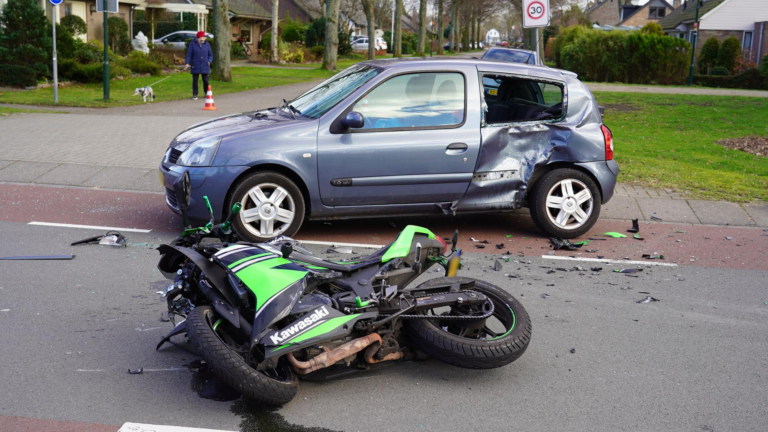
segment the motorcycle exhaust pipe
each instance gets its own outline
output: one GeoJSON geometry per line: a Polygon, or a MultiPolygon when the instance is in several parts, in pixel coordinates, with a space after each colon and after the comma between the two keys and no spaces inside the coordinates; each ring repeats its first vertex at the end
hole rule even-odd
{"type": "Polygon", "coordinates": [[[307,361],[299,361],[291,352],[287,356],[288,360],[299,375],[305,375],[320,369],[328,367],[346,358],[359,352],[375,343],[380,346],[382,339],[377,333],[373,333],[366,336],[348,342],[330,351],[325,352],[307,361]]]}

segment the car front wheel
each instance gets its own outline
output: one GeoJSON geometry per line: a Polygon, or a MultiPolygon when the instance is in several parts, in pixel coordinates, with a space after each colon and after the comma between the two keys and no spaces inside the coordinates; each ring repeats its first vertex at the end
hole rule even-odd
{"type": "Polygon", "coordinates": [[[536,225],[549,236],[570,239],[582,235],[592,228],[599,216],[601,207],[601,195],[595,182],[586,174],[576,169],[556,169],[544,175],[536,185],[533,191],[530,208],[531,215],[536,225]]]}
{"type": "Polygon", "coordinates": [[[302,194],[296,185],[288,178],[280,174],[272,172],[263,172],[250,175],[239,182],[231,196],[229,204],[230,209],[238,200],[242,205],[242,209],[239,215],[234,221],[233,226],[238,236],[246,241],[257,243],[266,241],[279,236],[293,236],[299,229],[303,221],[305,212],[305,206],[302,194]]]}

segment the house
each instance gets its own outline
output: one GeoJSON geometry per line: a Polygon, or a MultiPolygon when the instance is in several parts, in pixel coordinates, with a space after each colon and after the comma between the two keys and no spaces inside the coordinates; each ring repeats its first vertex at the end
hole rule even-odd
{"type": "Polygon", "coordinates": [[[598,0],[598,2],[587,9],[585,12],[590,22],[601,26],[635,28],[639,28],[650,22],[657,22],[673,10],[673,5],[664,0],[633,0],[629,2],[625,2],[617,0],[598,0]]]}
{"type": "Polygon", "coordinates": [[[500,42],[500,35],[499,31],[495,29],[491,29],[486,33],[485,40],[486,44],[490,46],[500,42]]]}
{"type": "MultiPolygon", "coordinates": [[[[711,37],[715,37],[721,41],[734,35],[741,42],[743,54],[746,59],[758,65],[768,53],[768,0],[704,0],[700,3],[699,12],[699,39],[701,43],[697,43],[697,56],[704,42],[711,37]]],[[[695,0],[691,0],[684,3],[658,22],[666,34],[673,37],[680,37],[690,42],[695,37],[694,24],[696,9],[695,0]]]]}
{"type": "MultiPolygon", "coordinates": [[[[64,16],[74,15],[79,16],[86,23],[87,29],[86,34],[77,36],[82,41],[95,40],[103,41],[104,36],[103,31],[103,13],[97,12],[96,5],[96,0],[90,0],[72,1],[68,0],[58,5],[57,24],[64,16]]],[[[139,0],[119,0],[118,13],[112,14],[108,14],[109,17],[118,17],[124,20],[129,24],[129,29],[133,20],[136,9],[145,3],[139,0]]],[[[40,7],[46,12],[46,16],[51,19],[54,7],[46,0],[40,0],[40,7]]],[[[4,1],[0,0],[0,7],[4,1]]],[[[197,8],[189,8],[190,11],[197,8]]]]}

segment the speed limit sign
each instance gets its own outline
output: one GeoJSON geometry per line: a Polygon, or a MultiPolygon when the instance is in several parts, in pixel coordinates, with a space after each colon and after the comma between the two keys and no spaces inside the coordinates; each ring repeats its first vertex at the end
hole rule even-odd
{"type": "Polygon", "coordinates": [[[549,0],[523,0],[523,25],[525,28],[540,27],[546,27],[549,23],[549,18],[550,14],[549,9],[549,0]]]}

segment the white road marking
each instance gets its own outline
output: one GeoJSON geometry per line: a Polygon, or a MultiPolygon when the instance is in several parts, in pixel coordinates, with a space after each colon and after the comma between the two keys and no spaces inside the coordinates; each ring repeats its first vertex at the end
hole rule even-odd
{"type": "Polygon", "coordinates": [[[542,255],[542,258],[546,259],[574,261],[593,262],[597,262],[609,264],[624,264],[643,265],[658,266],[675,267],[679,264],[650,261],[638,261],[622,260],[602,259],[592,258],[570,257],[546,255],[542,255]]]}
{"type": "Polygon", "coordinates": [[[303,244],[310,244],[330,246],[354,247],[379,249],[385,246],[383,245],[364,244],[352,243],[328,242],[324,241],[298,240],[297,241],[303,244]]]}
{"type": "Polygon", "coordinates": [[[146,229],[124,228],[117,227],[95,226],[88,225],[68,224],[56,223],[42,222],[38,222],[34,221],[28,223],[29,225],[46,226],[58,227],[71,228],[90,229],[94,229],[108,231],[132,232],[143,233],[148,233],[152,231],[151,229],[147,230],[146,229]]]}
{"type": "Polygon", "coordinates": [[[238,432],[236,431],[229,431],[197,428],[176,426],[158,425],[125,422],[117,432],[238,432]]]}
{"type": "Polygon", "coordinates": [[[75,370],[78,372],[104,372],[104,370],[100,370],[80,369],[75,370]]]}

